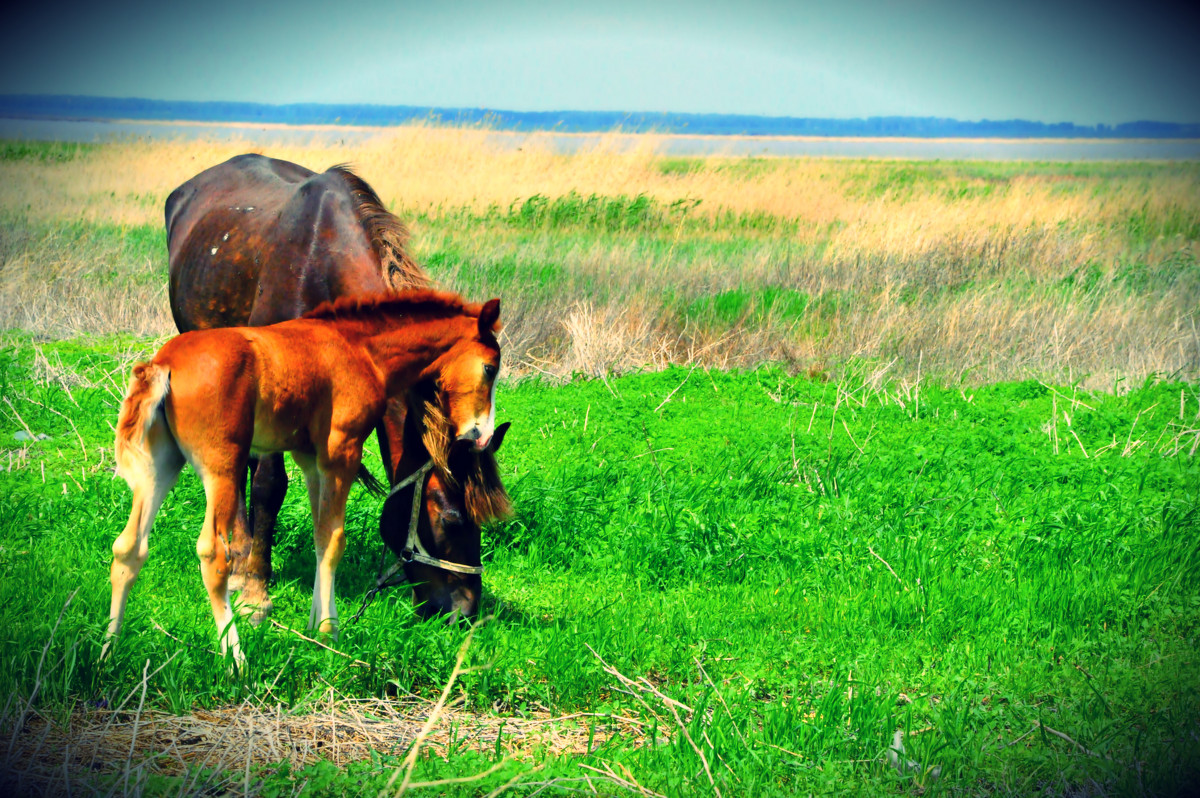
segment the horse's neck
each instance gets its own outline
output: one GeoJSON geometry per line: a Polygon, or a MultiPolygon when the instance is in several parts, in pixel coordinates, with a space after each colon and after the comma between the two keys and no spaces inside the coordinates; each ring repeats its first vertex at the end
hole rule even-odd
{"type": "Polygon", "coordinates": [[[399,446],[400,450],[399,466],[403,474],[406,465],[410,471],[419,468],[432,458],[424,440],[425,425],[427,421],[424,417],[424,408],[419,405],[422,403],[409,401],[407,405],[407,412],[400,436],[399,446]]]}
{"type": "Polygon", "coordinates": [[[363,330],[362,342],[368,354],[387,381],[387,391],[390,396],[409,388],[419,380],[424,372],[461,339],[461,332],[455,318],[422,320],[402,325],[384,323],[363,330]]]}

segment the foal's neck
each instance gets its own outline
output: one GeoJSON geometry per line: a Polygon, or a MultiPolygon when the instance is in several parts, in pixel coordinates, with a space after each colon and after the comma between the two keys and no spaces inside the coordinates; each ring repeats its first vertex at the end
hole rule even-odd
{"type": "Polygon", "coordinates": [[[445,318],[414,319],[399,325],[395,320],[387,320],[360,328],[361,340],[370,358],[384,376],[388,396],[398,394],[415,384],[436,361],[462,340],[472,320],[459,316],[445,318]]]}

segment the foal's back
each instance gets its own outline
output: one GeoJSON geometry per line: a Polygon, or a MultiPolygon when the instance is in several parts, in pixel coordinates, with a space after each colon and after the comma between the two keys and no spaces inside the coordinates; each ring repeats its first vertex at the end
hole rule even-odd
{"type": "Polygon", "coordinates": [[[238,449],[257,452],[312,451],[336,415],[338,423],[368,432],[382,414],[386,399],[379,376],[364,350],[343,336],[335,323],[302,319],[262,328],[222,328],[184,333],[169,341],[154,358],[154,364],[171,370],[166,410],[172,429],[185,451],[225,442],[238,449]]]}

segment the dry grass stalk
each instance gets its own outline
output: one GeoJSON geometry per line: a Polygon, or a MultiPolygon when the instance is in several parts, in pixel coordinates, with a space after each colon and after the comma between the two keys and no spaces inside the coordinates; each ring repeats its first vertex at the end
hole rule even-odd
{"type": "MultiPolygon", "coordinates": [[[[403,772],[403,779],[396,793],[397,798],[405,793],[412,785],[411,778],[421,747],[439,720],[445,708],[447,700],[457,679],[461,675],[480,669],[480,668],[467,668],[463,665],[475,632],[480,626],[475,624],[467,634],[457,653],[455,663],[442,691],[421,728],[415,736],[402,765],[395,770],[386,787],[381,792],[381,796],[385,795],[390,789],[396,778],[403,772]]],[[[479,621],[480,625],[490,620],[490,616],[479,621]]]]}
{"type": "MultiPolygon", "coordinates": [[[[585,764],[581,764],[581,768],[597,773],[609,782],[630,791],[648,798],[666,798],[661,794],[653,791],[637,782],[633,775],[624,764],[618,762],[617,766],[621,769],[621,774],[616,773],[611,762],[602,761],[599,768],[585,764]]],[[[597,792],[590,778],[584,777],[594,794],[597,792]]]]}
{"type": "MultiPolygon", "coordinates": [[[[663,693],[644,677],[635,681],[626,676],[610,665],[589,645],[588,649],[601,664],[605,672],[617,679],[621,686],[618,690],[632,696],[649,714],[662,718],[651,705],[650,701],[655,701],[670,714],[675,726],[699,758],[713,794],[719,798],[723,795],[713,776],[709,760],[690,732],[685,717],[690,721],[694,711],[691,708],[663,693]]],[[[709,750],[715,754],[714,748],[704,732],[704,739],[708,743],[709,750]]]]}

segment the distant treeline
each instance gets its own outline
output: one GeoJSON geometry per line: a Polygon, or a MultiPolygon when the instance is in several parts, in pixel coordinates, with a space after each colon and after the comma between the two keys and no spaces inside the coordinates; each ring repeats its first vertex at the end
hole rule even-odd
{"type": "Polygon", "coordinates": [[[796,135],[857,137],[968,138],[1200,138],[1200,124],[1135,121],[1114,125],[1079,125],[1067,122],[1050,124],[1017,119],[969,121],[932,117],[878,117],[843,119],[656,112],[580,111],[523,112],[483,109],[412,106],[307,103],[283,105],[231,102],[199,102],[54,95],[0,95],[0,117],[18,118],[181,120],[185,121],[386,126],[422,121],[449,125],[479,125],[499,129],[525,131],[603,132],[618,128],[628,131],[725,135],[796,135]]]}

